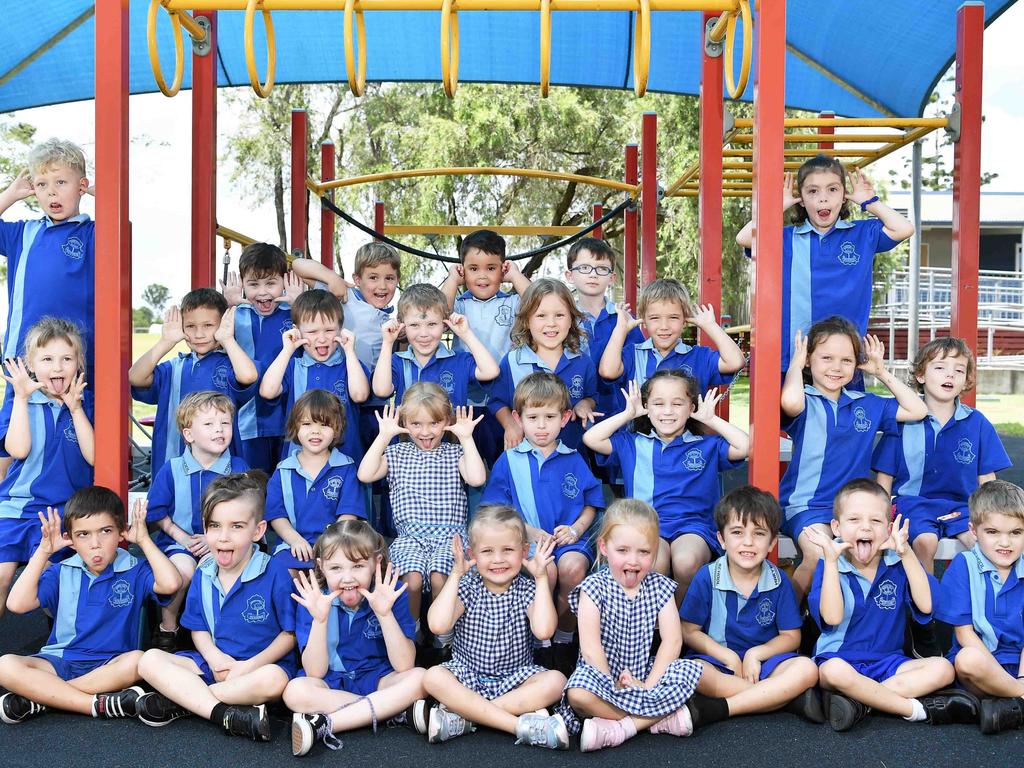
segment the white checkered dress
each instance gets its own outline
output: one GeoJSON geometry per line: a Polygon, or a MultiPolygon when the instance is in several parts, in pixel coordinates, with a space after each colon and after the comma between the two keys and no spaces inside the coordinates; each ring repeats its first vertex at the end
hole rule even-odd
{"type": "Polygon", "coordinates": [[[431,537],[447,536],[453,530],[460,530],[466,527],[468,509],[466,491],[458,466],[463,453],[461,445],[443,442],[434,450],[422,451],[409,441],[403,441],[386,447],[385,454],[388,465],[388,483],[394,523],[399,536],[408,535],[431,537]]]}
{"type": "Polygon", "coordinates": [[[516,688],[533,675],[547,670],[532,663],[533,641],[527,611],[535,596],[536,586],[534,579],[519,573],[503,594],[494,594],[487,589],[479,573],[475,570],[461,578],[457,594],[464,606],[464,613],[455,624],[452,659],[443,664],[462,684],[490,700],[497,698],[516,688]]]}
{"type": "MultiPolygon", "coordinates": [[[[616,681],[622,670],[629,670],[636,679],[643,680],[649,675],[654,663],[651,649],[659,612],[668,601],[673,600],[676,583],[663,575],[651,572],[645,577],[636,596],[630,599],[606,567],[587,577],[569,596],[569,605],[574,614],[578,612],[580,590],[584,591],[600,611],[601,639],[612,677],[607,676],[580,657],[577,667],[567,682],[566,689],[579,688],[589,691],[607,702],[629,714],[641,717],[660,718],[677,711],[692,696],[703,670],[701,662],[680,659],[674,660],[654,688],[616,688],[616,681]]],[[[568,703],[568,696],[564,693],[559,709],[572,733],[578,732],[581,724],[568,703]]]]}

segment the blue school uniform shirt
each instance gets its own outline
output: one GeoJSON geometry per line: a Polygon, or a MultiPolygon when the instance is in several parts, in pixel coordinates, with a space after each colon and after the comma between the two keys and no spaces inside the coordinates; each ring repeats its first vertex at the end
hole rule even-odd
{"type": "MultiPolygon", "coordinates": [[[[570,398],[570,408],[574,408],[580,400],[588,397],[597,399],[597,373],[593,362],[589,356],[565,348],[554,371],[528,346],[513,348],[501,361],[498,376],[491,388],[491,398],[487,406],[493,415],[503,407],[513,409],[514,389],[522,379],[535,372],[547,372],[556,374],[566,385],[570,398]]],[[[578,420],[570,420],[562,430],[560,439],[571,448],[578,448],[581,442],[583,430],[578,420]]]]}
{"type": "MultiPolygon", "coordinates": [[[[834,626],[825,624],[820,615],[821,589],[825,563],[824,558],[818,561],[808,599],[808,610],[822,631],[815,649],[816,661],[836,657],[853,662],[877,660],[887,655],[903,653],[906,619],[906,608],[910,607],[911,614],[917,623],[925,624],[932,620],[932,613],[921,612],[913,602],[905,571],[899,556],[891,550],[882,554],[873,582],[869,582],[845,556],[838,559],[839,580],[843,598],[844,614],[840,623],[834,626]]],[[[926,574],[931,595],[933,613],[937,605],[938,595],[938,583],[932,575],[926,574]]]]}
{"type": "MultiPolygon", "coordinates": [[[[306,473],[298,459],[297,448],[284,460],[279,463],[268,484],[264,519],[268,522],[281,518],[287,518],[294,529],[310,543],[314,543],[327,526],[335,522],[340,515],[349,514],[365,519],[365,492],[356,475],[356,466],[351,458],[336,449],[332,450],[327,462],[315,478],[306,473]]],[[[288,545],[283,541],[278,550],[288,549],[288,545]]]]}
{"type": "Polygon", "coordinates": [[[735,584],[729,571],[727,554],[697,571],[686,593],[680,612],[681,620],[697,625],[716,643],[733,651],[742,659],[750,648],[762,645],[777,637],[782,630],[801,629],[802,620],[791,584],[785,574],[767,560],[762,562],[760,576],[756,586],[749,596],[744,595],[735,584]]]}
{"type": "MultiPolygon", "coordinates": [[[[602,356],[617,322],[617,314],[614,301],[607,300],[605,305],[596,316],[577,306],[583,316],[580,326],[584,334],[581,346],[581,352],[590,356],[596,366],[599,366],[602,356]]],[[[596,410],[608,416],[620,412],[624,409],[625,401],[620,391],[620,381],[613,382],[599,377],[597,382],[598,392],[596,410]]],[[[642,343],[645,339],[639,328],[634,328],[627,334],[624,346],[642,343]]]]}
{"type": "Polygon", "coordinates": [[[237,407],[233,422],[231,450],[235,455],[242,455],[238,421],[238,410],[255,396],[258,383],[243,387],[238,384],[228,354],[219,348],[201,357],[192,352],[182,353],[157,365],[153,373],[153,382],[147,387],[131,387],[134,400],[158,406],[153,429],[151,463],[154,473],[170,458],[181,454],[185,446],[177,427],[176,417],[177,409],[182,399],[190,393],[202,391],[216,391],[229,397],[237,407]]]}
{"type": "MultiPolygon", "coordinates": [[[[364,598],[354,609],[348,609],[339,598],[335,598],[328,616],[327,629],[327,646],[329,669],[350,680],[356,680],[368,674],[378,674],[382,667],[391,668],[383,633],[378,619],[364,598]]],[[[407,592],[402,592],[392,608],[392,613],[405,637],[415,641],[416,624],[410,613],[407,592]]],[[[296,633],[299,648],[304,650],[308,643],[313,620],[308,610],[301,608],[297,612],[296,633]]]]}
{"type": "MultiPolygon", "coordinates": [[[[271,314],[265,317],[259,314],[250,303],[238,305],[235,317],[235,339],[239,345],[256,364],[262,374],[282,351],[282,333],[292,327],[290,307],[287,303],[279,303],[271,314]]],[[[239,437],[244,441],[260,437],[276,437],[284,435],[286,419],[283,402],[255,397],[241,407],[238,416],[239,437]]]]}
{"type": "MultiPolygon", "coordinates": [[[[358,289],[350,288],[348,293],[349,299],[343,306],[343,328],[347,329],[355,335],[356,355],[368,372],[372,372],[379,358],[382,345],[381,326],[391,319],[394,307],[377,308],[367,302],[358,289]]],[[[371,407],[384,404],[385,399],[375,398],[371,392],[368,400],[362,406],[371,407]]]]}
{"type": "MultiPolygon", "coordinates": [[[[500,290],[488,300],[480,300],[467,290],[455,298],[452,311],[465,316],[471,329],[496,361],[501,361],[511,349],[511,330],[520,305],[520,296],[516,293],[507,293],[500,290]]],[[[470,403],[474,405],[483,405],[487,403],[491,383],[486,384],[474,383],[469,390],[470,403]]],[[[460,338],[454,337],[452,345],[453,350],[469,352],[460,338]]]]}
{"type": "MultiPolygon", "coordinates": [[[[185,629],[209,633],[217,649],[237,660],[246,660],[265,650],[281,632],[295,632],[295,601],[291,598],[292,580],[286,567],[261,551],[254,545],[250,559],[226,595],[218,577],[219,567],[212,556],[200,564],[190,585],[180,623],[185,629]]],[[[291,674],[297,669],[297,661],[293,650],[275,662],[291,674]]]]}
{"type": "Polygon", "coordinates": [[[870,476],[873,440],[877,431],[894,432],[897,426],[896,415],[899,407],[896,399],[842,389],[838,401],[833,401],[808,384],[805,389],[805,407],[803,412],[793,418],[782,417],[782,426],[793,440],[792,458],[780,483],[780,502],[788,519],[809,509],[832,509],[834,496],[843,485],[851,479],[870,476]]]}
{"type": "Polygon", "coordinates": [[[651,338],[639,343],[625,346],[623,352],[623,373],[619,380],[619,386],[623,387],[631,380],[636,381],[637,385],[642,387],[645,382],[659,370],[679,370],[696,379],[701,395],[711,387],[721,384],[729,384],[735,377],[731,374],[721,374],[718,368],[720,355],[717,350],[698,345],[692,346],[686,344],[681,340],[664,357],[655,349],[651,338]]]}
{"type": "Polygon", "coordinates": [[[445,390],[453,406],[465,406],[469,404],[469,390],[475,383],[476,361],[470,353],[462,351],[453,351],[440,344],[433,356],[421,367],[413,350],[409,349],[392,355],[391,367],[395,401],[400,402],[406,390],[414,384],[421,381],[436,383],[445,390]]]}
{"type": "Polygon", "coordinates": [[[518,446],[503,452],[496,462],[481,498],[483,504],[494,503],[510,505],[519,511],[528,525],[552,533],[557,526],[573,524],[587,505],[601,510],[605,506],[600,482],[596,479],[582,456],[559,440],[553,453],[546,458],[525,439],[518,446]]]}
{"type": "MultiPolygon", "coordinates": [[[[249,466],[242,458],[233,456],[225,450],[207,470],[194,457],[189,446],[183,453],[167,462],[157,471],[148,494],[147,523],[155,523],[169,515],[175,524],[190,535],[202,534],[204,530],[201,507],[202,495],[207,486],[218,477],[248,470],[249,466]]],[[[171,536],[159,530],[152,538],[162,551],[186,551],[171,536]]]]}
{"type": "MultiPolygon", "coordinates": [[[[941,581],[941,598],[934,617],[953,626],[973,625],[975,632],[1000,664],[1019,665],[1024,645],[1024,558],[1018,558],[1004,582],[995,567],[977,545],[969,551],[958,553],[946,570],[941,581]]],[[[954,633],[949,659],[953,658],[960,649],[954,633]]]]}
{"type": "Polygon", "coordinates": [[[884,435],[874,451],[872,470],[893,476],[893,492],[896,497],[897,511],[906,517],[911,511],[928,512],[933,518],[961,510],[966,517],[968,497],[978,486],[978,476],[1006,469],[1012,464],[992,424],[978,411],[958,402],[952,418],[943,426],[930,414],[922,421],[899,424],[895,433],[884,435]]]}
{"type": "Polygon", "coordinates": [[[46,644],[39,653],[74,661],[105,660],[140,647],[141,618],[145,600],[152,597],[165,604],[172,596],[159,596],[154,593],[154,574],[148,562],[131,555],[125,550],[119,548],[112,563],[100,574],[93,576],[78,553],[51,567],[40,576],[37,590],[40,606],[53,617],[53,626],[46,644]]]}
{"type": "MultiPolygon", "coordinates": [[[[28,397],[28,412],[31,447],[27,458],[14,460],[6,476],[0,483],[0,518],[16,518],[36,520],[39,512],[44,512],[48,506],[62,511],[65,503],[78,490],[93,483],[93,468],[82,455],[71,414],[62,401],[49,399],[42,391],[36,390],[28,397]]],[[[83,408],[90,421],[92,412],[92,396],[87,390],[83,396],[83,408]]],[[[0,419],[0,434],[6,434],[10,415],[7,409],[4,419],[0,419]]]]}

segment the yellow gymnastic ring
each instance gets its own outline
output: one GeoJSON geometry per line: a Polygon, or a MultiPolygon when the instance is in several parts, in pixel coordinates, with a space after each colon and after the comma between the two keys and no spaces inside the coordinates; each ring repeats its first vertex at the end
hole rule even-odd
{"type": "Polygon", "coordinates": [[[163,6],[159,0],[151,0],[148,13],[147,34],[149,56],[154,78],[159,89],[166,97],[174,97],[180,89],[184,71],[184,50],[181,23],[177,13],[168,12],[171,19],[174,38],[175,52],[175,70],[172,85],[168,88],[160,63],[156,32],[158,9],[163,6]]]}
{"type": "Polygon", "coordinates": [[[446,96],[453,98],[458,85],[459,49],[459,31],[457,11],[453,6],[453,0],[442,0],[441,37],[441,56],[442,80],[446,96]]]}
{"type": "Polygon", "coordinates": [[[742,18],[744,37],[740,76],[738,82],[734,79],[733,64],[734,45],[735,41],[737,17],[735,13],[729,14],[725,39],[725,69],[726,85],[731,98],[738,99],[745,90],[750,74],[752,55],[753,29],[749,0],[739,0],[739,12],[742,18]]]}
{"type": "Polygon", "coordinates": [[[649,72],[651,43],[651,31],[650,0],[639,0],[640,9],[635,18],[634,29],[633,73],[634,79],[634,89],[636,96],[641,97],[646,93],[649,72]]]}
{"type": "Polygon", "coordinates": [[[366,81],[366,45],[364,17],[362,9],[355,9],[355,0],[346,0],[344,11],[344,40],[346,73],[351,93],[357,97],[363,95],[366,81]],[[357,68],[355,62],[353,39],[353,15],[355,19],[356,32],[358,39],[358,49],[359,55],[357,68]]]}
{"type": "Polygon", "coordinates": [[[261,85],[256,65],[254,46],[254,17],[257,6],[262,4],[262,0],[247,0],[244,27],[244,44],[246,64],[251,85],[256,94],[262,98],[267,98],[273,88],[276,63],[276,44],[273,24],[270,12],[261,8],[266,32],[267,56],[267,75],[266,82],[261,85]]]}
{"type": "Polygon", "coordinates": [[[551,42],[551,36],[552,32],[550,0],[540,0],[540,91],[543,98],[548,97],[550,76],[551,42]]]}

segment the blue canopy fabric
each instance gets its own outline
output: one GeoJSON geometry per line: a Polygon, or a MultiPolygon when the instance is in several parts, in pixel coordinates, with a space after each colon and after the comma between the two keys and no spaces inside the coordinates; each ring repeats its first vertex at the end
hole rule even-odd
{"type": "MultiPolygon", "coordinates": [[[[955,56],[956,0],[788,0],[787,23],[786,104],[791,107],[861,117],[920,115],[933,88],[955,56]]],[[[0,112],[94,98],[94,29],[91,0],[9,0],[2,4],[3,21],[0,50],[0,112]]],[[[551,84],[632,89],[633,16],[630,12],[553,12],[552,18],[551,84]]],[[[537,83],[539,76],[539,13],[464,11],[460,13],[460,82],[537,83]]],[[[440,81],[440,12],[365,12],[368,81],[440,81]]],[[[272,13],[277,41],[276,83],[345,82],[342,11],[281,11],[272,13]]],[[[698,12],[656,12],[652,14],[651,55],[648,89],[660,92],[698,94],[703,24],[698,12]]],[[[218,17],[219,85],[247,85],[241,11],[221,11],[218,17]]],[[[149,0],[130,0],[130,92],[151,93],[156,87],[149,60],[145,25],[149,0]]],[[[159,47],[166,80],[173,77],[173,39],[167,14],[161,10],[158,27],[159,47]]],[[[265,72],[265,39],[260,14],[256,15],[255,49],[261,78],[265,72]]],[[[991,0],[985,4],[986,25],[992,23],[1015,0],[991,0]]],[[[191,50],[186,33],[186,70],[183,88],[190,88],[191,50]]],[[[734,71],[739,74],[742,33],[737,33],[734,71]]],[[[742,99],[753,98],[753,72],[742,99]]]]}

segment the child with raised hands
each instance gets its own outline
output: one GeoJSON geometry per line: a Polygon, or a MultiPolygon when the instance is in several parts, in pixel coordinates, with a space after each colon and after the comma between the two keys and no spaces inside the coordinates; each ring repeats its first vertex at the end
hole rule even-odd
{"type": "MultiPolygon", "coordinates": [[[[409,589],[410,610],[418,625],[422,591],[427,587],[435,595],[441,590],[452,567],[451,542],[456,535],[464,536],[469,511],[465,484],[480,488],[486,481],[486,469],[473,440],[473,429],[483,416],[473,417],[473,407],[454,409],[443,388],[428,382],[419,382],[405,391],[400,407],[386,406],[377,416],[380,431],[359,466],[358,477],[362,483],[371,483],[387,477],[395,527],[398,535],[390,545],[389,558],[409,589]],[[457,444],[443,440],[446,431],[456,438],[457,444]],[[401,434],[409,438],[392,444],[392,440],[401,434]]],[[[437,638],[442,645],[451,641],[449,637],[437,638]]]]}
{"type": "Polygon", "coordinates": [[[295,756],[306,755],[319,740],[332,750],[343,745],[333,734],[380,723],[403,713],[423,697],[423,669],[415,667],[415,623],[409,611],[408,586],[399,582],[398,573],[388,561],[385,540],[363,520],[344,520],[330,525],[317,540],[314,554],[316,566],[312,573],[300,572],[296,578],[294,599],[303,607],[298,610],[296,632],[302,660],[302,672],[285,688],[284,701],[295,712],[292,724],[292,746],[295,756]]]}
{"type": "Polygon", "coordinates": [[[343,519],[366,518],[365,493],[356,476],[356,466],[352,458],[337,449],[348,427],[344,410],[334,393],[314,388],[301,396],[289,414],[286,431],[287,440],[301,446],[278,465],[268,484],[266,519],[281,541],[273,555],[287,564],[290,569],[311,569],[314,565],[313,554],[314,544],[329,525],[343,519]]]}
{"type": "Polygon", "coordinates": [[[135,685],[140,679],[139,627],[147,597],[163,602],[176,592],[181,582],[176,570],[150,538],[146,526],[146,504],[140,499],[133,505],[130,529],[126,530],[124,505],[113,491],[96,485],[80,489],[68,501],[63,513],[64,535],[59,514],[52,507],[36,515],[41,528],[38,544],[6,601],[11,611],[19,614],[42,608],[55,619],[47,642],[35,656],[8,654],[0,658],[0,684],[10,692],[0,697],[0,720],[11,725],[53,709],[106,718],[134,717],[143,690],[135,685]],[[144,559],[139,559],[119,547],[123,540],[140,547],[144,559]],[[51,557],[67,548],[75,554],[50,568],[51,557]]]}
{"type": "Polygon", "coordinates": [[[470,560],[466,559],[460,536],[452,540],[453,568],[449,580],[432,602],[428,615],[431,630],[437,634],[454,633],[452,659],[427,671],[423,684],[438,704],[413,708],[414,727],[425,732],[430,743],[440,743],[465,734],[480,724],[515,735],[518,743],[555,749],[568,749],[568,733],[561,715],[548,716],[544,709],[558,702],[566,677],[533,663],[533,639],[550,639],[558,621],[548,581],[548,567],[552,562],[554,539],[546,538],[537,543],[532,557],[526,559],[530,547],[522,517],[516,510],[506,505],[484,504],[477,509],[469,529],[470,560]]]}
{"type": "Polygon", "coordinates": [[[781,531],[798,544],[803,558],[792,576],[798,602],[804,600],[821,552],[804,533],[811,527],[824,536],[832,519],[835,494],[847,481],[870,475],[872,450],[876,432],[895,433],[898,422],[918,421],[927,415],[927,407],[915,392],[885,369],[884,346],[875,335],[861,338],[850,320],[836,316],[813,324],[805,339],[799,330],[794,340],[794,351],[781,393],[782,427],[793,441],[792,456],[780,483],[779,499],[785,515],[781,531]],[[893,393],[894,399],[848,389],[857,368],[873,376],[893,393]]]}
{"type": "Polygon", "coordinates": [[[92,399],[86,389],[83,343],[78,329],[67,320],[45,317],[30,328],[25,340],[26,358],[8,358],[5,362],[6,372],[3,376],[13,394],[10,408],[0,418],[0,434],[4,434],[3,451],[14,460],[0,484],[0,617],[4,611],[7,594],[19,564],[27,562],[40,541],[39,514],[51,507],[60,513],[70,496],[93,481],[94,435],[91,421],[92,399]]]}
{"type": "Polygon", "coordinates": [[[831,727],[837,731],[848,731],[872,709],[900,716],[906,720],[938,724],[978,722],[978,700],[964,691],[941,691],[955,680],[953,666],[944,657],[910,658],[903,653],[907,609],[917,623],[929,622],[936,605],[939,584],[921,565],[908,542],[909,523],[898,514],[890,523],[890,495],[871,479],[857,478],[844,485],[835,496],[834,513],[829,534],[810,527],[805,534],[825,554],[816,567],[807,607],[822,631],[815,648],[821,686],[826,692],[824,707],[831,727]]]}
{"type": "Polygon", "coordinates": [[[469,389],[475,383],[490,382],[499,375],[498,365],[471,328],[465,316],[449,312],[446,298],[438,288],[428,284],[415,284],[404,290],[397,306],[397,317],[381,327],[382,343],[380,357],[374,370],[372,382],[374,396],[387,399],[393,395],[400,402],[406,390],[419,381],[433,381],[445,390],[454,406],[469,405],[469,389]],[[445,328],[450,329],[465,351],[452,351],[440,343],[445,328]],[[409,347],[400,353],[392,351],[403,332],[409,347]]]}
{"type": "Polygon", "coordinates": [[[657,570],[676,579],[680,603],[694,574],[721,551],[712,512],[720,496],[719,472],[736,467],[749,453],[749,438],[746,432],[715,415],[715,408],[722,397],[711,390],[700,397],[696,380],[679,370],[666,369],[655,372],[640,388],[635,381],[629,381],[624,411],[593,426],[584,436],[584,443],[598,455],[598,462],[620,467],[627,495],[652,505],[658,512],[660,542],[657,552],[657,570]],[[709,435],[696,431],[700,425],[709,435]]]}

